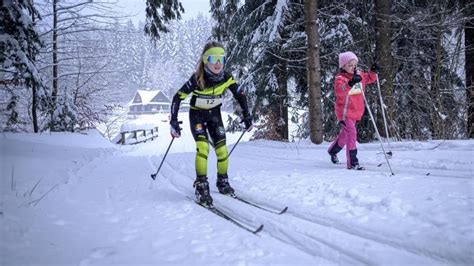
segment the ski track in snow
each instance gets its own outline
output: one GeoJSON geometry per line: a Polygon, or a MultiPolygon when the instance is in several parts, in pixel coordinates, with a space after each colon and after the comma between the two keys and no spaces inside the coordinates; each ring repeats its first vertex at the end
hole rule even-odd
{"type": "MultiPolygon", "coordinates": [[[[230,159],[229,177],[231,183],[241,197],[276,210],[289,206],[287,213],[281,215],[269,213],[218,193],[215,189],[216,161],[214,150],[210,148],[208,168],[209,181],[215,205],[242,223],[253,226],[264,224],[264,230],[257,235],[252,235],[186,199],[194,196],[194,147],[187,147],[185,152],[171,149],[155,181],[150,178],[163,158],[168,141],[152,142],[134,146],[75,150],[39,144],[31,145],[15,139],[11,144],[1,143],[9,154],[1,173],[13,178],[2,179],[2,195],[0,221],[3,243],[0,247],[8,265],[26,264],[33,262],[51,264],[101,265],[121,263],[137,265],[151,262],[168,264],[185,263],[199,264],[218,263],[245,265],[251,262],[259,264],[306,264],[371,265],[375,264],[420,265],[472,264],[474,260],[473,221],[473,141],[468,141],[464,147],[453,140],[440,143],[404,142],[390,144],[394,155],[390,160],[396,176],[391,176],[376,144],[364,144],[359,146],[359,159],[368,171],[350,171],[345,169],[344,152],[339,155],[342,165],[332,165],[326,151],[327,145],[314,145],[307,143],[283,143],[267,141],[255,141],[239,144],[230,159]],[[39,153],[63,151],[63,158],[47,157],[36,159],[39,153]],[[20,159],[31,148],[33,163],[20,159]],[[24,165],[31,165],[39,174],[31,179],[29,170],[24,165]],[[25,253],[25,250],[41,250],[41,254],[25,253]],[[41,159],[53,166],[43,165],[41,159]]],[[[179,138],[176,147],[190,144],[179,138]]]]}
{"type": "MultiPolygon", "coordinates": [[[[356,264],[369,265],[378,263],[389,253],[390,257],[403,258],[396,263],[412,263],[420,265],[431,265],[443,263],[433,259],[445,259],[423,250],[417,250],[416,247],[400,244],[401,239],[393,240],[391,235],[383,236],[378,233],[358,229],[337,221],[323,218],[313,215],[305,215],[303,210],[294,210],[298,208],[289,207],[288,214],[279,215],[269,214],[264,211],[255,209],[228,197],[220,195],[214,191],[213,197],[222,201],[214,204],[233,213],[233,216],[245,223],[253,222],[245,219],[250,215],[265,225],[264,230],[271,237],[290,245],[295,246],[312,256],[322,257],[340,263],[352,265],[356,264]],[[328,239],[340,238],[345,240],[350,239],[349,245],[328,239]],[[243,205],[240,212],[235,210],[235,205],[243,205]],[[370,256],[359,255],[367,252],[371,251],[370,256]],[[376,256],[377,252],[384,256],[376,256]],[[221,205],[223,199],[226,204],[221,205]]],[[[169,175],[175,177],[180,175],[191,184],[194,178],[176,171],[169,175]]],[[[174,181],[169,181],[178,191],[186,190],[182,184],[178,184],[174,181]]],[[[194,165],[188,164],[182,168],[191,169],[194,165]]],[[[169,164],[166,173],[174,168],[169,164]]],[[[269,161],[275,162],[272,157],[269,161]]],[[[210,181],[210,187],[214,186],[210,181]]]]}
{"type": "MultiPolygon", "coordinates": [[[[287,244],[295,246],[312,256],[320,256],[333,261],[354,264],[377,264],[377,259],[384,259],[372,256],[380,251],[385,256],[390,253],[394,253],[389,257],[399,257],[403,258],[400,263],[414,262],[424,264],[431,264],[444,263],[450,260],[449,256],[446,258],[439,254],[413,245],[407,245],[403,243],[403,239],[398,239],[391,235],[381,235],[380,232],[372,232],[352,227],[331,219],[320,218],[316,216],[301,214],[305,211],[295,212],[291,206],[289,212],[294,216],[290,219],[284,215],[281,217],[274,217],[275,215],[266,213],[262,211],[257,215],[253,207],[243,206],[241,211],[235,211],[235,205],[239,204],[233,199],[225,199],[229,205],[218,206],[231,212],[244,223],[253,222],[246,219],[250,213],[260,222],[265,224],[264,232],[268,233],[272,237],[281,241],[287,244]],[[328,230],[332,233],[325,233],[326,237],[334,239],[334,235],[340,235],[340,239],[350,240],[351,245],[345,246],[341,243],[333,243],[318,235],[328,230]],[[367,253],[367,248],[375,245],[376,252],[367,257],[359,254],[367,253]],[[315,245],[322,244],[319,248],[319,252],[315,251],[315,245]],[[303,232],[296,228],[306,228],[303,232]],[[279,223],[274,222],[280,219],[284,220],[279,223]],[[290,223],[293,227],[285,225],[290,223]],[[358,246],[362,250],[357,250],[358,246]],[[308,228],[314,229],[308,231],[308,228]]],[[[178,175],[173,169],[173,165],[169,162],[165,161],[166,169],[162,168],[164,175],[172,176],[173,180],[168,180],[176,189],[186,195],[192,195],[193,190],[185,187],[192,183],[193,179],[186,173],[181,175],[183,179],[188,181],[187,184],[176,184],[175,180],[178,175]]],[[[194,166],[188,163],[180,168],[189,172],[194,166]]],[[[268,158],[268,162],[274,163],[278,158],[268,158]]],[[[155,168],[151,160],[149,158],[149,164],[155,168]]],[[[438,176],[443,177],[442,175],[431,174],[432,177],[438,176]]],[[[458,170],[462,174],[469,171],[458,170]]],[[[460,178],[471,178],[465,175],[460,178]]],[[[332,169],[331,165],[325,168],[332,169]]],[[[209,163],[211,169],[213,163],[209,163]]],[[[213,194],[215,198],[220,196],[213,194]]]]}
{"type": "MultiPolygon", "coordinates": [[[[445,252],[442,247],[434,250],[427,249],[428,246],[416,245],[416,243],[409,243],[404,239],[392,234],[381,234],[381,231],[375,232],[361,229],[332,218],[319,216],[314,213],[308,213],[307,210],[295,211],[298,207],[290,207],[290,212],[296,216],[305,220],[319,224],[327,227],[336,228],[349,234],[370,240],[376,241],[382,244],[389,245],[395,248],[401,249],[411,253],[435,259],[443,263],[454,260],[458,263],[463,263],[465,260],[457,260],[457,258],[462,257],[465,251],[472,260],[472,254],[469,250],[445,252]]],[[[344,165],[332,165],[329,161],[328,155],[323,153],[323,160],[316,158],[316,160],[305,159],[305,156],[301,156],[296,163],[294,159],[287,163],[289,167],[296,165],[308,168],[314,168],[323,170],[332,169],[339,171],[345,167],[344,165]]],[[[440,178],[458,178],[470,180],[472,182],[473,175],[472,166],[472,162],[469,161],[468,166],[471,170],[454,170],[455,175],[439,174],[435,172],[440,169],[423,168],[430,169],[431,173],[426,178],[436,179],[440,178]]],[[[403,179],[413,179],[418,177],[413,177],[408,178],[404,177],[407,173],[421,175],[419,171],[405,168],[394,177],[388,176],[396,179],[399,175],[403,179]]],[[[275,153],[267,152],[261,153],[271,154],[273,163],[285,164],[291,156],[286,155],[286,159],[278,156],[274,156],[275,153]]],[[[257,153],[249,152],[249,150],[245,150],[244,158],[252,158],[256,160],[262,157],[257,153]]],[[[357,173],[359,171],[348,171],[349,174],[364,174],[365,171],[357,173]]],[[[468,154],[473,152],[470,148],[463,150],[468,154]]],[[[343,195],[343,199],[354,197],[351,195],[343,195]]],[[[258,150],[267,148],[263,145],[257,148],[258,150]]],[[[472,202],[472,193],[470,198],[462,198],[472,202]]],[[[468,242],[472,247],[472,240],[468,242]]],[[[353,206],[354,210],[359,206],[353,206]]],[[[467,156],[464,158],[473,158],[467,156]]],[[[418,169],[421,167],[413,167],[418,169]]],[[[350,194],[350,190],[346,192],[350,194]]],[[[266,166],[261,167],[266,169],[266,166]]]]}

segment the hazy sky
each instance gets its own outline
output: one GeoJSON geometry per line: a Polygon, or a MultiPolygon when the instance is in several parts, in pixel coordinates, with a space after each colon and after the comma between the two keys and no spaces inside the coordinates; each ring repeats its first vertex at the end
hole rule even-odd
{"type": "MultiPolygon", "coordinates": [[[[117,0],[119,5],[123,7],[122,12],[132,15],[132,20],[136,25],[140,21],[145,21],[145,4],[146,0],[117,0]]],[[[186,19],[194,17],[199,13],[201,13],[206,16],[209,16],[209,0],[180,0],[186,12],[183,14],[183,18],[186,19]]]]}

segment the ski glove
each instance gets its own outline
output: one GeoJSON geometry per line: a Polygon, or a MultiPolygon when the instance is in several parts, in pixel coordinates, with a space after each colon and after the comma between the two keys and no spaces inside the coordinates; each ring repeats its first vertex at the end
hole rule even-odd
{"type": "Polygon", "coordinates": [[[181,134],[181,129],[178,121],[176,120],[171,120],[170,123],[170,133],[173,138],[179,138],[181,134]]]}
{"type": "Polygon", "coordinates": [[[370,69],[372,72],[379,73],[380,69],[380,66],[375,62],[374,62],[371,67],[370,69]]]}
{"type": "Polygon", "coordinates": [[[354,86],[355,84],[360,82],[362,79],[360,75],[356,74],[354,74],[351,80],[350,79],[348,83],[350,87],[354,86]]]}
{"type": "Polygon", "coordinates": [[[250,131],[251,131],[253,127],[252,120],[251,116],[249,115],[248,115],[244,117],[241,122],[243,122],[245,126],[245,130],[249,132],[250,131]]]}

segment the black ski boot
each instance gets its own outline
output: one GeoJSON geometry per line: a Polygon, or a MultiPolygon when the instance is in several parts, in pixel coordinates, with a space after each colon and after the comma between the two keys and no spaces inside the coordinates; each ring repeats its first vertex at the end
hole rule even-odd
{"type": "Polygon", "coordinates": [[[213,200],[209,192],[209,184],[206,176],[198,176],[195,181],[193,185],[195,189],[195,193],[197,201],[197,202],[206,207],[211,208],[213,207],[213,203],[212,205],[213,200]]]}
{"type": "Polygon", "coordinates": [[[356,164],[350,167],[348,167],[348,169],[353,170],[364,170],[366,169],[358,164],[356,164]]]}
{"type": "Polygon", "coordinates": [[[228,181],[228,177],[226,173],[225,175],[218,175],[216,185],[220,193],[226,195],[234,196],[234,190],[230,185],[228,181]]]}
{"type": "Polygon", "coordinates": [[[330,150],[328,152],[330,156],[332,164],[338,164],[339,162],[337,155],[337,153],[341,151],[342,149],[341,147],[336,144],[334,144],[330,150]]]}
{"type": "Polygon", "coordinates": [[[359,163],[357,156],[357,149],[354,149],[349,151],[350,159],[350,166],[348,166],[348,169],[357,170],[365,170],[365,168],[360,166],[359,163]]]}

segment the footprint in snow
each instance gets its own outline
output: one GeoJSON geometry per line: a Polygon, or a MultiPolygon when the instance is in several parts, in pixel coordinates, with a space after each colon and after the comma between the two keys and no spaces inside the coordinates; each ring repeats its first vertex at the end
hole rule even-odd
{"type": "Polygon", "coordinates": [[[95,260],[104,258],[112,256],[117,253],[115,249],[112,247],[99,247],[92,249],[90,253],[88,258],[86,259],[81,260],[80,264],[78,265],[82,266],[86,266],[91,265],[91,263],[95,260]]]}
{"type": "Polygon", "coordinates": [[[138,233],[141,231],[136,228],[127,228],[122,231],[125,235],[121,240],[124,242],[127,242],[136,239],[138,237],[138,233]]]}

